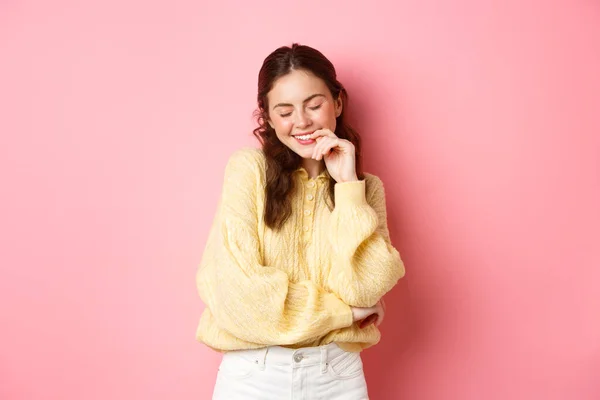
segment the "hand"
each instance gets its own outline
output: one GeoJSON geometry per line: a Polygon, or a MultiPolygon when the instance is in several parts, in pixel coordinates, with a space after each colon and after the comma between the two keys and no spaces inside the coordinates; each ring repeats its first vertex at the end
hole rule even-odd
{"type": "Polygon", "coordinates": [[[385,313],[385,303],[383,297],[375,306],[371,307],[351,307],[353,315],[353,322],[361,321],[360,326],[361,330],[374,322],[376,326],[379,326],[383,321],[385,313]]]}
{"type": "Polygon", "coordinates": [[[327,170],[333,179],[338,182],[358,181],[356,172],[355,159],[355,147],[350,141],[338,138],[330,129],[321,129],[314,132],[311,136],[317,142],[313,150],[312,158],[316,160],[324,159],[327,170]]]}

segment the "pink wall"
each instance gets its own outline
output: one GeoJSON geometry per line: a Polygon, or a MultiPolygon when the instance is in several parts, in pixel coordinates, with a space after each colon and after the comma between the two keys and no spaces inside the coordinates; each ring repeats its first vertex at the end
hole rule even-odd
{"type": "Polygon", "coordinates": [[[363,354],[373,400],[600,399],[600,75],[600,6],[592,0],[533,1],[428,0],[375,2],[355,1],[252,2],[144,1],[10,1],[0,2],[0,178],[1,186],[0,275],[0,399],[209,399],[220,356],[193,340],[202,305],[196,293],[194,275],[216,205],[225,163],[232,150],[254,143],[251,133],[257,73],[263,58],[275,47],[297,41],[320,49],[333,60],[351,95],[354,120],[365,139],[365,167],[386,182],[392,238],[406,260],[407,276],[389,297],[382,342],[363,354]]]}

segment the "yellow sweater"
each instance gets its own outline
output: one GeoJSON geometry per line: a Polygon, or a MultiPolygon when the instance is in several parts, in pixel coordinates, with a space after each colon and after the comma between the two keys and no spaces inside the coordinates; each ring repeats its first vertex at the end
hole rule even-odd
{"type": "Polygon", "coordinates": [[[201,315],[196,334],[196,339],[218,352],[278,345],[293,348],[322,345],[334,342],[347,351],[360,351],[379,342],[381,333],[374,324],[362,329],[353,320],[350,306],[371,307],[403,277],[405,270],[399,254],[390,242],[386,218],[385,196],[381,179],[366,173],[364,181],[335,183],[335,208],[331,211],[325,202],[329,176],[326,170],[315,179],[309,179],[306,169],[300,168],[293,173],[297,188],[293,196],[292,215],[279,232],[266,227],[263,216],[265,197],[265,159],[261,149],[245,148],[235,152],[227,163],[221,198],[196,276],[198,292],[206,307],[201,315]]]}

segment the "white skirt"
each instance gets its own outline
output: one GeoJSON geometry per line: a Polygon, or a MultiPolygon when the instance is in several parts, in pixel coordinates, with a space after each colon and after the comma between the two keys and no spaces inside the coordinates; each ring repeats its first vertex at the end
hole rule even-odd
{"type": "Polygon", "coordinates": [[[266,347],[261,349],[232,351],[224,353],[218,372],[212,400],[368,400],[367,387],[360,353],[343,351],[335,342],[324,346],[293,349],[277,346],[266,347]]]}

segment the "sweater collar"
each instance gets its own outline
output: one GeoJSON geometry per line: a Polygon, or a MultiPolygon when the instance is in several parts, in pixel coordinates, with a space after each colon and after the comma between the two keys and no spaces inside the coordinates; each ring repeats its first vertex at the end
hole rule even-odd
{"type": "MultiPolygon", "coordinates": [[[[301,166],[295,170],[295,173],[299,174],[302,178],[308,180],[308,173],[305,168],[301,166]]],[[[316,178],[316,179],[321,180],[327,180],[331,177],[330,176],[327,169],[325,168],[316,178]]]]}

